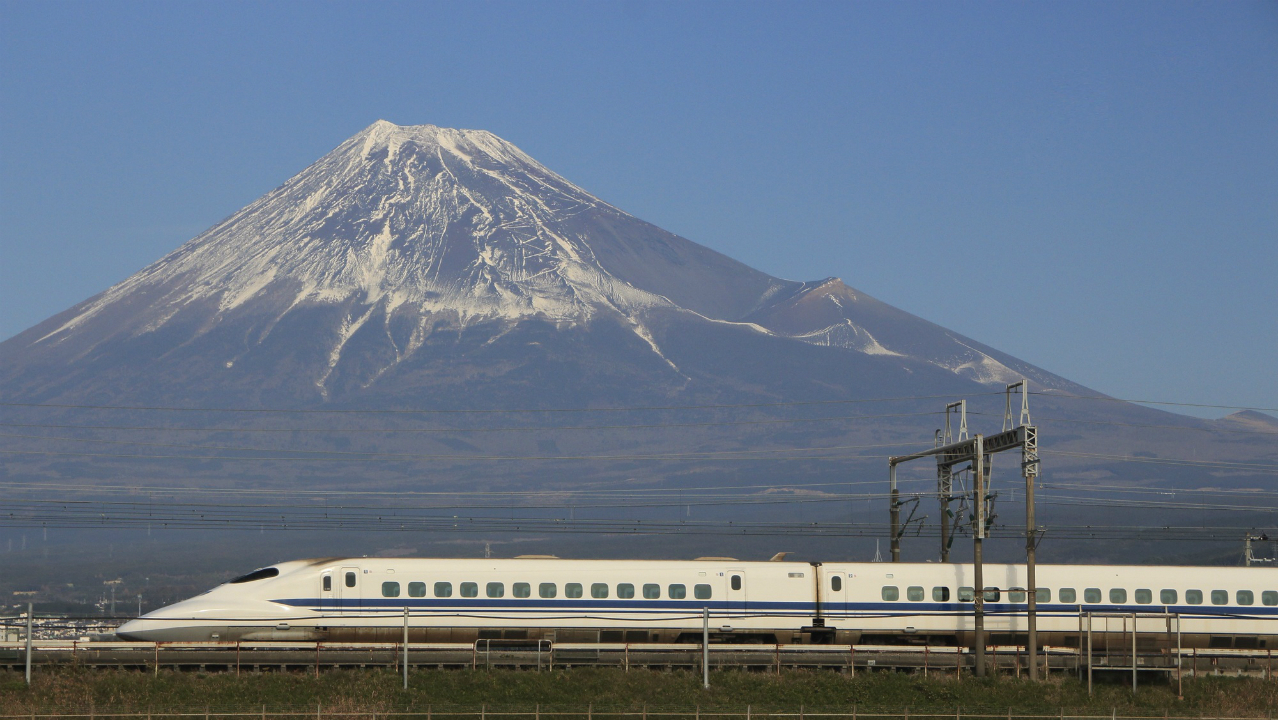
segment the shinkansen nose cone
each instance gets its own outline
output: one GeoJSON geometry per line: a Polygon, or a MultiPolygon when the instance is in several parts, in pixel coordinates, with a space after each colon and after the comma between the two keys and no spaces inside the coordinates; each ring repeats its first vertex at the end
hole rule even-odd
{"type": "Polygon", "coordinates": [[[294,609],[269,600],[269,580],[281,574],[276,567],[260,569],[219,586],[202,595],[161,608],[122,625],[116,633],[119,638],[130,641],[169,642],[231,641],[246,639],[306,639],[313,631],[300,632],[291,627],[294,609]],[[250,588],[268,592],[254,592],[250,588]]]}

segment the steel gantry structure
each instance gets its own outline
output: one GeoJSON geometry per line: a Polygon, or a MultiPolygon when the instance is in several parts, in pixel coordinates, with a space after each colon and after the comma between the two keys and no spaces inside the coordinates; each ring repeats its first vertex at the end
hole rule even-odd
{"type": "Polygon", "coordinates": [[[1031,425],[1027,399],[1028,389],[1026,379],[1006,386],[1006,412],[1001,432],[985,437],[981,433],[968,438],[965,400],[947,405],[945,430],[938,431],[934,448],[907,455],[889,457],[891,561],[900,562],[900,540],[904,531],[900,518],[901,502],[897,485],[897,465],[930,456],[936,459],[938,477],[938,493],[942,514],[941,559],[947,561],[953,531],[949,506],[957,497],[953,495],[952,481],[957,467],[967,463],[973,474],[971,523],[974,543],[975,674],[985,676],[985,633],[983,609],[985,594],[982,572],[982,545],[990,520],[987,480],[990,476],[992,457],[997,453],[1018,449],[1022,451],[1021,469],[1026,484],[1028,617],[1029,676],[1034,680],[1037,673],[1037,647],[1035,614],[1037,594],[1034,572],[1037,527],[1034,518],[1034,480],[1039,474],[1037,428],[1031,425]],[[1013,426],[1012,397],[1016,389],[1021,389],[1021,409],[1018,426],[1013,426]],[[958,440],[951,435],[951,415],[954,410],[959,414],[958,440]]]}

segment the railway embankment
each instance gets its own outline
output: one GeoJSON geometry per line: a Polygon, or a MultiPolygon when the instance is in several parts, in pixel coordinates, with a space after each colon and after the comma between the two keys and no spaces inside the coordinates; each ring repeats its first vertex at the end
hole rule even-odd
{"type": "Polygon", "coordinates": [[[554,672],[414,669],[406,691],[400,674],[386,668],[336,669],[315,675],[304,672],[224,673],[123,671],[63,667],[41,669],[28,688],[21,672],[0,671],[0,718],[42,716],[116,717],[248,717],[393,717],[406,712],[437,720],[744,720],[748,717],[799,720],[918,718],[1182,718],[1276,718],[1278,685],[1270,678],[1212,676],[1184,679],[1181,698],[1176,685],[1152,678],[1133,691],[1125,680],[1095,682],[1093,695],[1076,679],[1059,675],[1039,684],[1004,675],[985,679],[924,676],[900,672],[863,673],[852,678],[833,672],[798,670],[772,674],[737,671],[713,672],[710,690],[703,690],[699,673],[586,667],[554,672]]]}

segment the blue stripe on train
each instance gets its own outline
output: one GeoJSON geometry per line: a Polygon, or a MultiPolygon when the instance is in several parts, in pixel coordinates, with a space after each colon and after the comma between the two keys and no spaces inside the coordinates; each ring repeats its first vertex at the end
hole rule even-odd
{"type": "MultiPolygon", "coordinates": [[[[295,598],[273,600],[272,602],[315,610],[336,610],[352,612],[373,612],[398,611],[404,608],[443,611],[466,611],[483,610],[514,613],[642,611],[648,613],[685,614],[700,613],[704,607],[716,612],[801,616],[814,614],[815,606],[809,602],[674,601],[652,600],[545,599],[435,598],[388,598],[344,599],[295,598]]],[[[971,603],[868,602],[864,603],[823,603],[822,614],[830,618],[928,616],[969,616],[973,611],[971,603]]],[[[1116,605],[1091,604],[1083,607],[1085,611],[1096,613],[1138,613],[1167,612],[1208,618],[1265,619],[1274,618],[1278,612],[1275,607],[1116,605]]],[[[985,613],[990,616],[1021,616],[1026,614],[1026,604],[1001,603],[984,603],[985,613]]],[[[1081,605],[1037,604],[1038,615],[1045,616],[1079,617],[1081,605]]]]}

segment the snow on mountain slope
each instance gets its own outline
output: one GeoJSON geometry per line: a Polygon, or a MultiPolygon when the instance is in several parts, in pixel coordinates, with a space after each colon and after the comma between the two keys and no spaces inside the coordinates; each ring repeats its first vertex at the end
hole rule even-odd
{"type": "MultiPolygon", "coordinates": [[[[100,341],[123,332],[134,336],[157,331],[182,313],[200,309],[199,332],[206,331],[246,304],[273,316],[265,334],[289,312],[309,305],[345,305],[350,309],[333,332],[326,373],[338,364],[347,341],[367,322],[390,326],[396,317],[415,317],[417,325],[397,349],[397,362],[414,354],[433,323],[444,317],[458,327],[492,319],[513,322],[533,317],[563,324],[588,323],[601,312],[619,318],[660,355],[641,317],[645,307],[681,305],[709,315],[739,314],[781,282],[622,213],[544,167],[512,145],[485,131],[444,129],[429,125],[402,127],[379,120],[292,179],[157,262],[81,306],[36,341],[57,344],[112,307],[127,301],[136,305],[124,323],[96,333],[100,341]]],[[[327,373],[316,382],[323,389],[327,373]]]]}
{"type": "Polygon", "coordinates": [[[1013,357],[891,306],[845,285],[839,278],[829,278],[816,283],[805,283],[783,298],[750,314],[747,318],[776,333],[814,344],[840,347],[870,355],[900,356],[920,360],[980,384],[1000,386],[1028,377],[1042,387],[1077,392],[1090,392],[1085,388],[1013,357]]]}
{"type": "Polygon", "coordinates": [[[591,195],[489,132],[375,122],[285,183],[117,286],[0,344],[0,386],[38,397],[121,392],[121,388],[236,387],[249,394],[272,387],[291,401],[365,393],[374,383],[437,382],[444,343],[470,348],[465,364],[502,347],[504,367],[535,365],[537,348],[549,356],[572,358],[570,348],[614,364],[632,355],[635,368],[615,373],[629,384],[644,376],[657,387],[686,387],[694,374],[716,383],[732,370],[722,364],[713,374],[696,366],[705,355],[685,349],[679,362],[663,348],[664,337],[709,337],[755,347],[745,336],[771,337],[763,346],[779,357],[790,354],[784,343],[797,341],[863,360],[862,372],[888,383],[933,384],[961,381],[997,386],[1026,375],[1053,389],[1078,386],[857,292],[834,279],[815,284],[780,280],[633,217],[591,195]],[[511,344],[530,322],[561,329],[562,348],[511,344]],[[629,350],[585,346],[623,342],[629,350]],[[623,330],[630,339],[602,330],[603,324],[623,330]]]}

